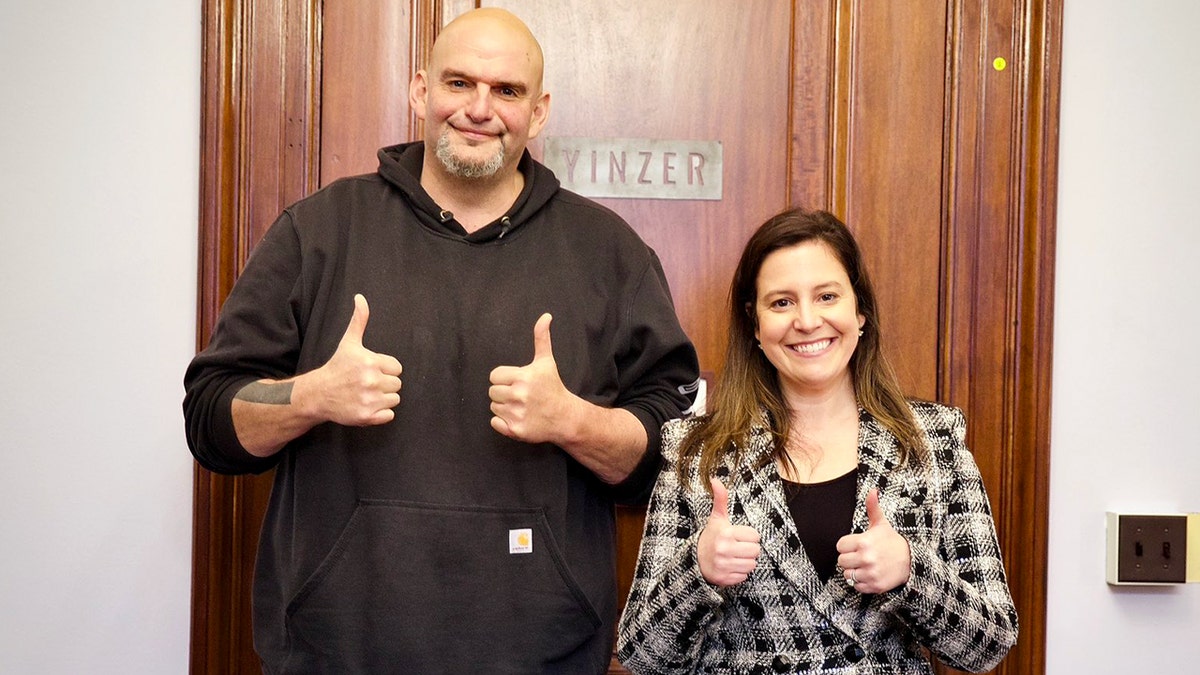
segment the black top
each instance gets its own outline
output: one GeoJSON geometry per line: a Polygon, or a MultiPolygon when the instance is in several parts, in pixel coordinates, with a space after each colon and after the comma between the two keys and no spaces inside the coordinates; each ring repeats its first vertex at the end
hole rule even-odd
{"type": "Polygon", "coordinates": [[[815,483],[799,483],[783,480],[789,508],[805,551],[822,581],[828,580],[836,570],[838,554],[836,546],[838,540],[851,532],[857,485],[857,471],[853,470],[843,475],[827,481],[815,483]]]}

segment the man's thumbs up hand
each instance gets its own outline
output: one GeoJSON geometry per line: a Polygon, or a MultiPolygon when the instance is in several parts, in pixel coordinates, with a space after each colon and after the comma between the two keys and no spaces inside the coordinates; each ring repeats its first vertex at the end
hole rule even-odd
{"type": "Polygon", "coordinates": [[[553,442],[556,429],[571,413],[572,406],[581,401],[567,390],[561,380],[553,354],[550,328],[552,316],[547,313],[541,315],[533,327],[534,356],[531,362],[524,366],[499,366],[491,372],[489,394],[492,415],[491,426],[498,432],[510,438],[530,443],[553,442]]]}
{"type": "Polygon", "coordinates": [[[335,352],[326,364],[311,373],[312,377],[303,385],[313,399],[322,419],[349,426],[362,426],[382,424],[395,418],[393,409],[399,404],[402,366],[396,358],[369,350],[362,344],[369,318],[369,306],[364,296],[358,293],[354,298],[354,312],[335,352]]]}

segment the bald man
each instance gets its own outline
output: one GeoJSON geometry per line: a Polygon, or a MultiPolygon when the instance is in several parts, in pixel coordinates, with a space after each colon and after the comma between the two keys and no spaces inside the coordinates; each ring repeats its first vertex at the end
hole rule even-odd
{"type": "Polygon", "coordinates": [[[549,119],[550,97],[542,88],[543,52],[526,25],[503,9],[476,9],[454,20],[437,36],[427,68],[414,74],[409,103],[424,123],[424,141],[382,148],[378,172],[338,181],[285,210],[260,242],[222,310],[210,343],[187,368],[184,405],[189,446],[201,465],[222,473],[276,472],[261,535],[254,590],[255,645],[267,673],[604,673],[611,653],[616,606],[613,503],[644,499],[659,467],[659,427],[689,408],[698,374],[695,350],[679,325],[656,254],[614,212],[561,188],[556,177],[525,150],[549,119]]]}

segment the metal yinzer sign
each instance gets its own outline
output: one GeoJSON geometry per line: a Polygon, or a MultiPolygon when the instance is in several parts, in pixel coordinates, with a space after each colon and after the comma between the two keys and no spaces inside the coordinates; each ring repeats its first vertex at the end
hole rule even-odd
{"type": "Polygon", "coordinates": [[[722,178],[723,168],[722,147],[719,141],[563,137],[546,137],[544,149],[544,164],[552,170],[565,188],[587,197],[638,199],[722,200],[722,178]]]}

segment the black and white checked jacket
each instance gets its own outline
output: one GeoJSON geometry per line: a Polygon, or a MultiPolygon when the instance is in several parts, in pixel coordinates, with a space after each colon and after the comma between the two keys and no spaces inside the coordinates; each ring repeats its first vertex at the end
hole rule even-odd
{"type": "Polygon", "coordinates": [[[634,673],[823,673],[828,674],[933,673],[926,650],[951,667],[980,673],[995,667],[1017,640],[1018,619],[1007,584],[989,503],[978,468],[965,444],[965,420],[960,410],[938,404],[913,401],[910,406],[929,443],[930,461],[898,468],[897,440],[867,412],[860,410],[857,503],[852,523],[855,534],[866,530],[865,498],[870,489],[879,488],[880,504],[893,528],[909,541],[912,557],[910,581],[884,594],[861,594],[845,583],[839,570],[826,583],[819,580],[799,541],[774,461],[755,469],[770,448],[766,429],[756,429],[738,467],[725,466],[731,522],[752,526],[760,533],[762,549],[756,568],[745,582],[719,590],[702,579],[697,560],[697,541],[713,507],[711,497],[699,486],[697,461],[690,463],[688,486],[680,485],[676,471],[679,443],[694,420],[676,420],[663,427],[663,453],[666,461],[652,496],[631,592],[619,625],[618,659],[634,673]]]}

